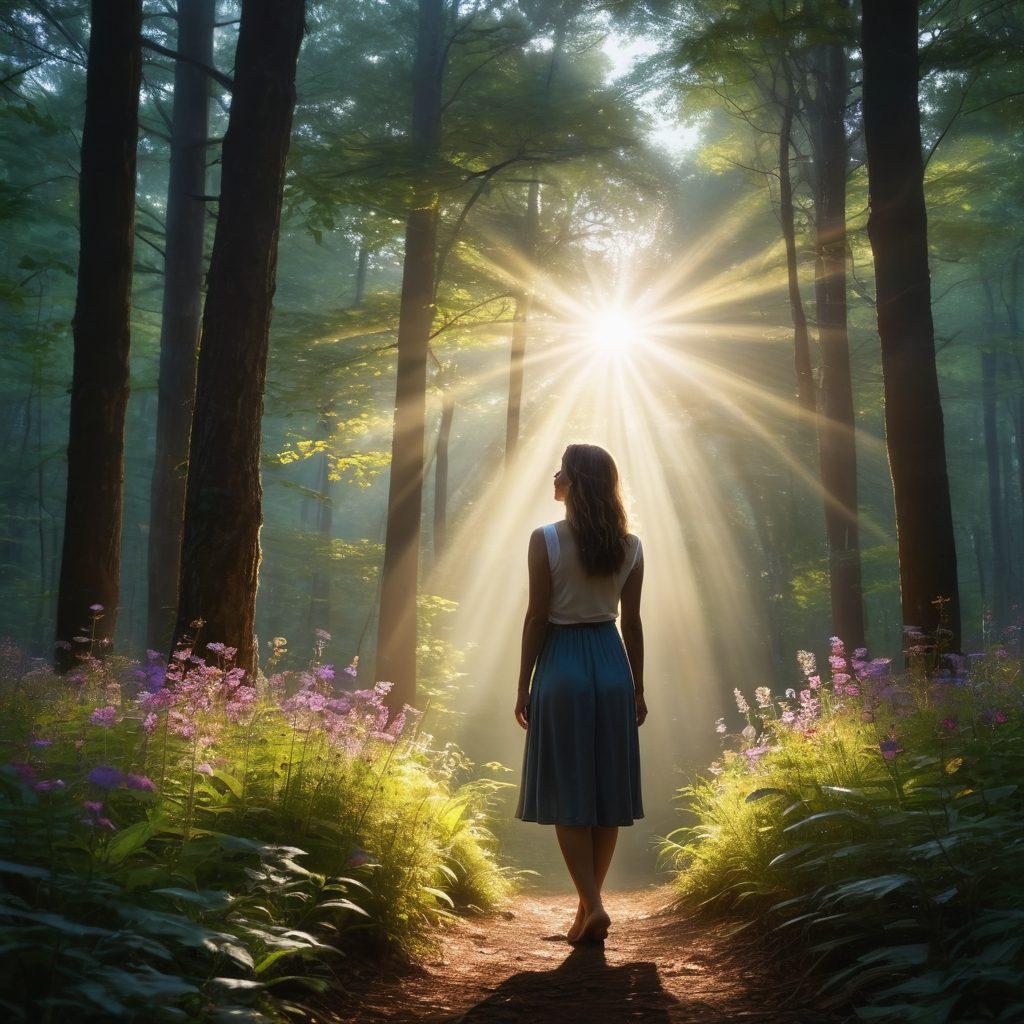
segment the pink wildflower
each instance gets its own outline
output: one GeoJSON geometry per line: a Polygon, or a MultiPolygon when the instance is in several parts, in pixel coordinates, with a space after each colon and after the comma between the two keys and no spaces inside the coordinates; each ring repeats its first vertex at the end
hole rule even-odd
{"type": "Polygon", "coordinates": [[[125,778],[125,784],[127,788],[139,791],[157,792],[157,788],[154,782],[146,776],[138,774],[128,773],[125,778]]]}
{"type": "Polygon", "coordinates": [[[116,722],[116,708],[112,705],[95,709],[90,716],[90,721],[95,725],[105,728],[111,728],[116,722]]]}

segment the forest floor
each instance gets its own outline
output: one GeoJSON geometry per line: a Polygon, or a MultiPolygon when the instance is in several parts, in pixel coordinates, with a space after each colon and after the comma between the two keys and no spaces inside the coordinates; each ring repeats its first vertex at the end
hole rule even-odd
{"type": "Polygon", "coordinates": [[[622,1020],[661,1024],[680,1022],[763,1024],[834,1024],[848,1018],[814,1008],[813,986],[801,980],[796,970],[767,955],[763,942],[751,935],[728,936],[728,926],[693,920],[669,908],[672,890],[665,884],[605,896],[613,926],[605,943],[569,946],[564,935],[575,909],[568,896],[522,895],[499,913],[456,920],[444,934],[443,948],[417,966],[364,968],[347,991],[344,1005],[335,1005],[319,1020],[352,1024],[442,1024],[530,1024],[543,1021],[555,1024],[613,1024],[622,1020]]]}

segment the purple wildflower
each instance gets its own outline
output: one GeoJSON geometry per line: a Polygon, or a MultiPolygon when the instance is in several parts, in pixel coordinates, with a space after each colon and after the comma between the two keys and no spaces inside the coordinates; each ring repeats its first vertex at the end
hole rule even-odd
{"type": "Polygon", "coordinates": [[[899,753],[903,752],[896,739],[890,736],[883,739],[879,742],[879,748],[883,758],[887,761],[893,761],[899,753]]]}
{"type": "Polygon", "coordinates": [[[157,788],[154,782],[146,776],[138,774],[128,773],[125,778],[125,786],[130,789],[141,791],[157,792],[157,788]]]}
{"type": "Polygon", "coordinates": [[[351,867],[358,867],[372,862],[372,858],[366,850],[358,846],[353,846],[347,859],[346,866],[351,867]]]}
{"type": "Polygon", "coordinates": [[[124,780],[124,774],[115,767],[103,765],[98,765],[91,770],[87,776],[87,781],[101,788],[109,789],[119,786],[124,780]]]}
{"type": "Polygon", "coordinates": [[[33,788],[38,792],[50,792],[65,789],[65,783],[60,779],[49,779],[47,780],[41,780],[35,783],[33,788]]]}

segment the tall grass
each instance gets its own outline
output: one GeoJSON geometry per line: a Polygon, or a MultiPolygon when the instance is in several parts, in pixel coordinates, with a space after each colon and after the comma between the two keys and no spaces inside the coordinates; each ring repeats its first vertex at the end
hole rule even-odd
{"type": "Polygon", "coordinates": [[[750,702],[737,690],[738,711],[746,718],[742,732],[725,736],[725,750],[707,775],[681,792],[695,823],[670,835],[661,852],[676,869],[680,897],[690,908],[729,909],[791,937],[822,972],[822,998],[854,1003],[860,1020],[917,1022],[1024,1021],[1024,802],[1021,789],[1024,737],[1020,660],[1001,648],[968,661],[952,657],[941,673],[921,659],[907,674],[895,676],[887,659],[869,659],[862,649],[850,657],[834,638],[826,680],[817,671],[812,655],[801,651],[802,683],[780,696],[758,687],[750,702]]]}
{"type": "Polygon", "coordinates": [[[431,927],[456,909],[490,909],[508,892],[510,879],[497,863],[486,817],[498,783],[472,779],[467,760],[451,745],[438,749],[413,708],[389,715],[386,682],[358,690],[356,662],[339,674],[319,661],[318,652],[304,671],[276,671],[280,643],[267,676],[252,681],[233,665],[233,650],[209,643],[207,660],[188,648],[177,651],[170,666],[154,654],[145,667],[87,657],[72,676],[58,680],[44,667],[27,666],[9,643],[0,653],[0,876],[5,882],[0,904],[0,1005],[11,1020],[64,1020],[73,1006],[76,1020],[134,1018],[142,1008],[159,1020],[265,1020],[297,1006],[302,991],[344,983],[344,957],[354,948],[414,953],[433,941],[431,927]]]}

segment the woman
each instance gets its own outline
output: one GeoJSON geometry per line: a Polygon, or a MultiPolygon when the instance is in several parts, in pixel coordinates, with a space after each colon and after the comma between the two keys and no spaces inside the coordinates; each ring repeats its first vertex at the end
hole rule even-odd
{"type": "Polygon", "coordinates": [[[557,839],[579,896],[576,918],[567,935],[568,942],[603,941],[611,923],[600,896],[620,828],[642,817],[638,730],[647,713],[643,692],[643,639],[640,610],[644,554],[638,537],[628,532],[616,464],[608,452],[596,445],[569,444],[554,478],[554,498],[566,504],[566,519],[534,530],[529,543],[529,604],[524,624],[521,665],[515,718],[527,732],[517,818],[556,826],[557,839]],[[614,624],[621,599],[621,637],[614,624]]]}

